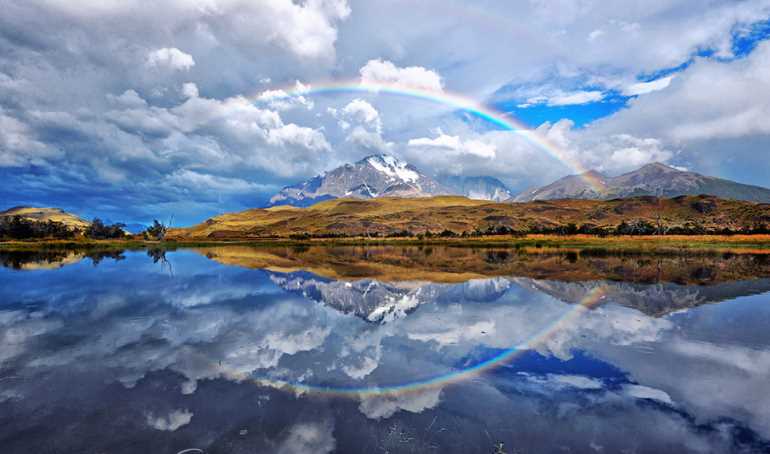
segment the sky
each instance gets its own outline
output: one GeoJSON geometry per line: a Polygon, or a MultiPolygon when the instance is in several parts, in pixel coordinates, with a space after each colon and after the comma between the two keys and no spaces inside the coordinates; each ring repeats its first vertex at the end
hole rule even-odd
{"type": "Polygon", "coordinates": [[[745,183],[769,186],[770,158],[770,0],[662,0],[656,1],[534,0],[510,2],[438,0],[167,0],[148,5],[140,0],[5,0],[0,15],[0,208],[22,205],[61,207],[85,217],[144,224],[156,218],[186,225],[225,212],[260,206],[281,188],[377,152],[401,157],[429,175],[493,175],[517,193],[590,168],[614,175],[657,161],[745,183]],[[460,98],[496,111],[523,129],[509,131],[450,104],[375,92],[317,90],[342,81],[347,84],[380,84],[435,93],[435,99],[460,98]],[[547,140],[551,149],[540,147],[531,135],[547,140]]]}

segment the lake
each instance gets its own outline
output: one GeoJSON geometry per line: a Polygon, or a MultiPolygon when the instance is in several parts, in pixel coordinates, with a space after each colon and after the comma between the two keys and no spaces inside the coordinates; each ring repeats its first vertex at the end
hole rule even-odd
{"type": "Polygon", "coordinates": [[[655,255],[597,250],[433,247],[267,247],[225,246],[198,249],[118,251],[0,251],[0,453],[463,453],[770,452],[770,254],[729,251],[672,251],[655,255]]]}

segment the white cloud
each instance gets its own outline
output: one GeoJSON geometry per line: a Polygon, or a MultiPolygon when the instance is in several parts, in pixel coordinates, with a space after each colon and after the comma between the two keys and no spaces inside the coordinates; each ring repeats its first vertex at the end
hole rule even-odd
{"type": "Polygon", "coordinates": [[[548,105],[555,106],[578,105],[601,101],[604,97],[603,93],[599,91],[578,91],[570,93],[566,93],[554,96],[550,98],[546,101],[548,105]]]}
{"type": "Polygon", "coordinates": [[[443,91],[443,83],[440,75],[435,71],[418,66],[402,67],[398,67],[390,61],[377,59],[378,60],[369,60],[360,70],[360,78],[362,83],[367,84],[390,84],[407,87],[425,89],[439,92],[443,91]]]}
{"type": "Polygon", "coordinates": [[[632,397],[640,399],[648,399],[660,401],[669,405],[673,405],[673,402],[670,396],[665,392],[661,390],[645,386],[629,384],[623,386],[623,392],[632,397]]]}
{"type": "MultiPolygon", "coordinates": [[[[146,105],[134,100],[132,106],[107,112],[105,118],[125,131],[145,133],[148,147],[153,150],[147,158],[174,158],[181,164],[198,167],[203,164],[220,169],[257,168],[280,174],[294,173],[298,167],[311,166],[321,160],[316,154],[329,151],[331,147],[321,130],[284,122],[278,112],[258,107],[245,97],[237,96],[219,100],[200,96],[195,83],[186,83],[181,87],[186,99],[180,104],[166,108],[146,105]],[[281,159],[275,159],[272,154],[284,152],[281,159]]],[[[174,177],[190,179],[191,175],[186,170],[174,177]]],[[[221,182],[214,177],[206,182],[216,185],[221,182]]],[[[233,181],[243,188],[244,179],[237,179],[233,181]]]]}
{"type": "Polygon", "coordinates": [[[626,96],[636,96],[662,90],[669,86],[674,77],[675,76],[667,76],[647,82],[641,82],[632,84],[622,89],[622,93],[626,96]]]}
{"type": "Polygon", "coordinates": [[[35,136],[34,130],[28,125],[11,116],[5,114],[0,107],[0,167],[18,167],[28,165],[40,165],[53,158],[57,158],[62,155],[60,151],[38,140],[35,136]]]}
{"type": "Polygon", "coordinates": [[[191,83],[187,82],[189,83],[184,83],[182,87],[182,94],[187,98],[195,98],[199,97],[199,91],[197,86],[195,83],[191,83]]]}
{"type": "Polygon", "coordinates": [[[230,178],[201,173],[188,169],[180,169],[169,175],[165,180],[170,184],[183,188],[194,188],[197,190],[203,190],[216,191],[220,193],[253,193],[261,191],[272,190],[278,189],[276,187],[262,185],[237,178],[230,178]]]}
{"type": "Polygon", "coordinates": [[[603,388],[603,384],[601,380],[589,377],[577,375],[564,375],[552,374],[548,377],[554,382],[563,385],[565,385],[581,389],[585,389],[594,390],[603,388]]]}
{"type": "Polygon", "coordinates": [[[297,145],[312,151],[329,151],[331,147],[324,136],[322,132],[311,128],[299,126],[295,124],[287,124],[276,128],[268,130],[267,141],[269,144],[282,146],[289,145],[297,145]]]}
{"type": "Polygon", "coordinates": [[[146,107],[147,105],[146,101],[140,97],[140,96],[135,90],[129,89],[120,95],[116,96],[111,94],[106,95],[108,100],[122,106],[132,108],[137,108],[146,107]]]}
{"type": "Polygon", "coordinates": [[[161,48],[148,53],[146,61],[147,66],[152,67],[164,67],[176,70],[182,70],[186,71],[190,69],[195,65],[195,61],[192,56],[176,48],[161,48]]]}
{"type": "Polygon", "coordinates": [[[156,416],[152,414],[148,414],[146,417],[148,425],[156,430],[165,431],[174,431],[183,426],[189,424],[193,416],[193,413],[186,410],[174,410],[167,415],[156,416]]]}
{"type": "Polygon", "coordinates": [[[425,410],[433,408],[439,404],[441,396],[441,388],[436,388],[412,392],[405,394],[383,395],[363,398],[359,406],[359,410],[370,419],[386,419],[391,417],[397,412],[402,410],[414,413],[420,413],[425,410]]]}
{"type": "Polygon", "coordinates": [[[337,38],[336,22],[346,19],[350,15],[351,10],[346,0],[311,0],[304,3],[298,3],[287,0],[268,0],[255,3],[250,7],[260,11],[267,22],[273,22],[270,26],[272,33],[276,40],[286,46],[299,57],[330,59],[334,57],[334,44],[337,38]]]}
{"type": "Polygon", "coordinates": [[[540,95],[527,98],[525,102],[517,105],[520,108],[526,108],[538,105],[557,106],[580,105],[603,100],[605,96],[603,92],[595,90],[585,91],[564,92],[560,90],[556,90],[546,95],[540,95]]]}
{"type": "Polygon", "coordinates": [[[295,93],[288,94],[284,89],[267,90],[259,94],[257,98],[258,100],[267,104],[270,108],[281,111],[286,111],[298,107],[302,107],[308,110],[314,109],[314,102],[309,98],[298,93],[309,90],[309,87],[298,81],[295,84],[295,93]]]}
{"type": "Polygon", "coordinates": [[[655,162],[667,162],[676,156],[676,152],[667,146],[660,140],[649,137],[639,137],[629,134],[596,134],[589,128],[576,129],[573,122],[569,120],[561,120],[554,124],[546,123],[537,128],[536,133],[547,140],[558,148],[562,162],[580,162],[580,168],[571,169],[572,173],[585,169],[592,169],[613,174],[635,169],[645,164],[655,162]]]}
{"type": "MultiPolygon", "coordinates": [[[[770,42],[760,42],[753,52],[743,59],[724,61],[700,58],[676,76],[664,90],[652,92],[631,101],[628,107],[585,128],[583,137],[593,136],[594,142],[600,143],[602,137],[625,135],[657,139],[661,149],[677,149],[677,162],[699,172],[719,176],[729,169],[732,179],[749,169],[749,174],[761,175],[759,169],[770,170],[763,152],[770,139],[770,79],[770,42]]],[[[754,184],[765,184],[760,179],[754,184]]]]}
{"type": "Polygon", "coordinates": [[[342,130],[347,131],[346,141],[354,144],[365,149],[374,150],[382,152],[389,152],[393,147],[393,143],[385,141],[383,137],[383,127],[382,120],[379,113],[375,107],[367,101],[359,98],[356,98],[340,109],[330,108],[328,110],[332,117],[336,118],[338,125],[342,130]]]}
{"type": "Polygon", "coordinates": [[[325,454],[333,451],[336,445],[336,441],[333,435],[333,431],[334,427],[333,420],[330,418],[321,422],[299,423],[289,428],[287,438],[274,450],[278,454],[325,454]]]}
{"type": "Polygon", "coordinates": [[[496,157],[496,147],[492,144],[479,140],[464,140],[457,136],[451,136],[439,132],[438,136],[434,138],[417,138],[408,140],[408,146],[418,148],[449,152],[453,154],[468,155],[474,156],[479,158],[492,159],[496,157]]]}
{"type": "Polygon", "coordinates": [[[596,29],[589,33],[587,40],[590,42],[592,42],[604,35],[607,33],[601,29],[596,29]]]}
{"type": "Polygon", "coordinates": [[[357,121],[372,127],[375,131],[380,132],[382,131],[382,124],[379,113],[369,102],[359,98],[360,99],[355,99],[342,108],[341,112],[348,121],[357,121]]]}

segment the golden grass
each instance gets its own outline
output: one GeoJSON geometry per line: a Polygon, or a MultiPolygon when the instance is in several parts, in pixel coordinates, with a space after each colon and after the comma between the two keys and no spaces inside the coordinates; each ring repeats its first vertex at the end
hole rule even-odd
{"type": "MultiPolygon", "coordinates": [[[[336,199],[324,201],[307,208],[276,207],[268,209],[255,209],[218,216],[198,225],[184,229],[174,229],[169,232],[169,238],[180,240],[208,239],[253,240],[288,237],[305,233],[316,235],[342,234],[349,236],[385,235],[405,230],[416,234],[429,231],[434,233],[450,230],[458,234],[502,226],[522,232],[545,228],[590,225],[596,228],[613,229],[622,222],[644,221],[654,225],[659,217],[664,227],[683,227],[697,224],[708,230],[718,230],[726,227],[735,230],[748,226],[758,225],[770,219],[770,205],[702,197],[687,197],[657,201],[652,198],[637,198],[605,201],[585,200],[560,200],[523,203],[496,203],[453,196],[427,198],[336,199]]],[[[687,241],[700,241],[691,236],[687,241]]],[[[734,238],[731,242],[745,242],[734,238]]],[[[640,241],[630,239],[614,241],[640,241]]]]}
{"type": "Polygon", "coordinates": [[[50,221],[62,223],[69,227],[74,228],[84,229],[88,227],[90,223],[75,215],[53,208],[20,207],[6,211],[0,216],[4,217],[19,216],[25,219],[41,222],[45,222],[50,221]]]}
{"type": "Polygon", "coordinates": [[[618,251],[607,254],[584,249],[543,248],[536,249],[482,248],[458,248],[435,246],[409,246],[372,245],[364,247],[353,246],[335,247],[313,246],[299,248],[287,247],[259,247],[237,246],[195,248],[197,252],[223,264],[281,272],[308,271],[320,276],[337,280],[355,280],[365,278],[373,278],[383,281],[465,282],[470,279],[495,276],[507,276],[576,281],[607,279],[648,283],[661,282],[676,282],[682,284],[710,285],[722,282],[770,277],[770,261],[750,254],[726,254],[708,250],[690,251],[684,253],[652,254],[641,252],[618,251]]]}

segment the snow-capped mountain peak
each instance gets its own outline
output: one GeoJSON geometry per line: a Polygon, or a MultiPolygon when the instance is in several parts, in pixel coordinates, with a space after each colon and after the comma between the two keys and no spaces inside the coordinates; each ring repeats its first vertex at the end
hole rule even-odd
{"type": "Polygon", "coordinates": [[[343,165],[298,184],[285,187],[271,199],[270,205],[283,205],[308,206],[327,199],[342,197],[367,198],[390,197],[427,197],[441,195],[463,195],[474,198],[501,201],[511,197],[510,192],[500,181],[490,177],[449,178],[439,181],[423,173],[412,165],[394,156],[386,154],[369,155],[356,162],[343,165]]]}
{"type": "Polygon", "coordinates": [[[395,180],[396,179],[409,183],[416,183],[420,178],[420,174],[407,163],[393,156],[381,154],[383,155],[372,155],[363,160],[378,171],[395,180]]]}

